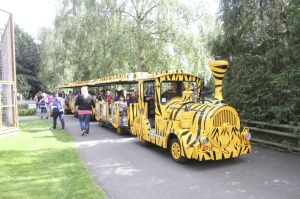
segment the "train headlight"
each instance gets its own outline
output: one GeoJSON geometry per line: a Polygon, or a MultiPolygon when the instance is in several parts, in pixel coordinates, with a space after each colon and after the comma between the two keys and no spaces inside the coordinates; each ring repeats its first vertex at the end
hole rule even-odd
{"type": "Polygon", "coordinates": [[[245,139],[248,140],[252,139],[251,138],[251,133],[249,132],[248,131],[245,135],[245,139]]]}
{"type": "Polygon", "coordinates": [[[201,142],[204,146],[208,146],[208,145],[210,141],[208,137],[204,136],[205,137],[201,137],[201,142]]]}
{"type": "Polygon", "coordinates": [[[242,135],[243,135],[245,140],[250,140],[251,138],[251,133],[249,132],[249,128],[248,127],[244,127],[243,132],[242,130],[242,135]]]}

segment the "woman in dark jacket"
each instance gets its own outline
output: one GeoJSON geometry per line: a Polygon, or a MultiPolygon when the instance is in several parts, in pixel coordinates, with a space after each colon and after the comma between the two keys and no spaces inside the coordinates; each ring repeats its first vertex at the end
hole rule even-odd
{"type": "Polygon", "coordinates": [[[83,136],[85,135],[89,135],[90,117],[90,116],[92,112],[92,108],[95,107],[95,104],[92,96],[88,94],[88,88],[85,86],[81,88],[81,95],[76,99],[75,106],[78,106],[78,116],[80,124],[81,130],[81,135],[83,136]]]}

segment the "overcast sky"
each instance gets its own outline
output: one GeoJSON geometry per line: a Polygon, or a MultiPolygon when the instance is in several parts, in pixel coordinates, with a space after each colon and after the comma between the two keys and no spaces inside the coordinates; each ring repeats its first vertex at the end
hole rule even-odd
{"type": "MultiPolygon", "coordinates": [[[[53,27],[53,24],[56,10],[55,8],[56,0],[0,0],[0,9],[8,12],[13,14],[13,18],[14,22],[20,26],[24,31],[30,34],[33,38],[37,38],[39,29],[42,27],[53,27]]],[[[0,29],[4,27],[4,24],[6,24],[8,19],[8,15],[0,11],[0,29]]],[[[216,12],[217,7],[218,3],[217,4],[218,0],[203,0],[209,4],[210,4],[212,9],[212,13],[216,12]]],[[[197,0],[181,0],[190,3],[197,0]]]]}
{"type": "MultiPolygon", "coordinates": [[[[37,37],[39,29],[42,27],[49,27],[47,26],[53,27],[53,23],[55,15],[55,7],[54,5],[56,1],[54,0],[0,0],[0,9],[8,12],[13,14],[13,18],[14,22],[20,26],[24,31],[28,33],[35,38],[37,37]]],[[[0,10],[0,24],[2,29],[5,22],[6,23],[9,16],[4,14],[0,10]]]]}

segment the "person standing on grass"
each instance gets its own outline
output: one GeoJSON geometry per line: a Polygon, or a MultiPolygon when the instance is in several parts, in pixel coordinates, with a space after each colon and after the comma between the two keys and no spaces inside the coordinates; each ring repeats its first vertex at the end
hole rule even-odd
{"type": "Polygon", "coordinates": [[[54,98],[53,104],[51,108],[53,113],[53,127],[50,129],[56,129],[57,122],[57,118],[59,117],[62,127],[61,131],[62,130],[66,129],[65,128],[64,115],[64,110],[62,105],[63,105],[62,93],[60,92],[57,94],[59,95],[54,98]]]}
{"type": "Polygon", "coordinates": [[[49,116],[50,118],[51,112],[51,107],[53,104],[53,97],[50,91],[48,91],[47,94],[48,103],[47,104],[47,118],[49,116]]]}
{"type": "Polygon", "coordinates": [[[35,96],[34,101],[35,99],[36,105],[36,114],[39,115],[40,115],[40,104],[39,103],[42,98],[43,98],[42,93],[42,91],[39,91],[35,96]]]}
{"type": "Polygon", "coordinates": [[[81,95],[76,99],[75,106],[78,106],[78,116],[81,129],[81,134],[82,136],[87,135],[89,135],[90,120],[90,116],[92,112],[92,108],[96,106],[95,105],[93,98],[88,92],[88,88],[85,86],[81,88],[81,95]]]}
{"type": "Polygon", "coordinates": [[[46,114],[46,119],[48,119],[47,110],[47,105],[48,101],[47,94],[45,93],[42,94],[43,98],[39,101],[40,111],[40,117],[43,118],[43,115],[46,114]]]}

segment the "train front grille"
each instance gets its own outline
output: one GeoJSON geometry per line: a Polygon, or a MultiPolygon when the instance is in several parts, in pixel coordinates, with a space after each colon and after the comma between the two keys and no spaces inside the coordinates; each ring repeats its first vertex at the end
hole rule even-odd
{"type": "Polygon", "coordinates": [[[239,125],[238,122],[237,116],[232,111],[228,110],[224,109],[226,110],[222,110],[215,114],[214,118],[213,119],[213,126],[216,127],[221,127],[224,123],[228,123],[232,125],[233,126],[239,125]]]}

